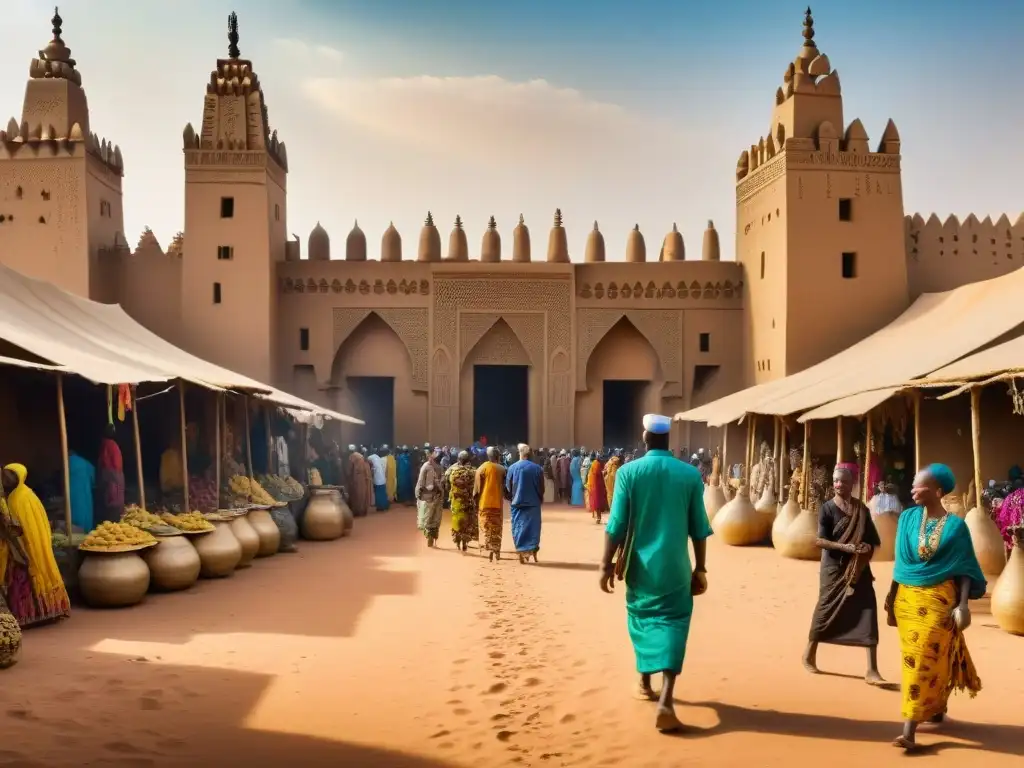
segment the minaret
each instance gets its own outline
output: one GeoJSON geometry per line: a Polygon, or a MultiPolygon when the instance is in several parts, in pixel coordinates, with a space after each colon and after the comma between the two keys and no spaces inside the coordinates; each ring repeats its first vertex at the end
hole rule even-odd
{"type": "Polygon", "coordinates": [[[125,242],[122,206],[123,161],[120,148],[90,132],[89,107],[77,64],[63,38],[63,20],[56,8],[52,20],[52,38],[31,62],[20,117],[0,122],[0,183],[4,222],[0,228],[0,262],[24,274],[48,281],[80,296],[108,303],[119,303],[117,271],[125,242]]]}
{"type": "MultiPolygon", "coordinates": [[[[744,267],[745,346],[744,365],[748,385],[793,374],[851,346],[894,319],[909,305],[898,132],[886,127],[878,153],[870,151],[867,132],[859,120],[844,123],[844,108],[839,76],[819,46],[810,7],[803,19],[802,40],[796,56],[786,67],[775,95],[769,132],[742,152],[736,164],[736,258],[744,267]],[[825,301],[825,296],[842,296],[842,301],[825,301]]],[[[703,260],[716,260],[718,237],[710,223],[704,239],[703,260]]]]}
{"type": "Polygon", "coordinates": [[[569,263],[570,259],[568,251],[567,238],[567,234],[563,224],[562,213],[560,209],[556,209],[554,216],[553,226],[549,234],[549,239],[547,257],[548,263],[569,263]]]}
{"type": "MultiPolygon", "coordinates": [[[[287,233],[287,151],[270,125],[264,95],[251,61],[240,58],[238,17],[234,12],[228,16],[227,58],[219,58],[206,86],[202,122],[198,133],[189,123],[183,133],[185,167],[185,248],[183,257],[182,320],[184,343],[191,352],[271,385],[284,377],[275,367],[277,330],[277,263],[285,260],[287,233]],[[219,333],[208,333],[216,325],[219,333]]],[[[283,329],[284,337],[298,338],[298,330],[283,329]]]]}
{"type": "Polygon", "coordinates": [[[501,261],[501,241],[494,216],[492,215],[489,220],[487,228],[482,238],[480,262],[488,263],[496,263],[501,261]]]}

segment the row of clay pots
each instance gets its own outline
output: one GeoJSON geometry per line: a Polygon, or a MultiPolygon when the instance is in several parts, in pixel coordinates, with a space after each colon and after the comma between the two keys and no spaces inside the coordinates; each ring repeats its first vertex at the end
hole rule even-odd
{"type": "MultiPolygon", "coordinates": [[[[228,522],[213,522],[214,531],[189,536],[185,535],[159,537],[159,545],[146,550],[121,553],[86,553],[78,575],[80,592],[89,606],[107,608],[132,606],[141,603],[149,589],[160,591],[179,591],[193,586],[199,578],[225,578],[242,568],[249,567],[254,559],[272,556],[278,552],[281,540],[281,531],[267,510],[253,510],[228,522]]],[[[340,538],[351,531],[354,517],[336,489],[313,492],[303,523],[303,537],[317,541],[340,538]]]]}

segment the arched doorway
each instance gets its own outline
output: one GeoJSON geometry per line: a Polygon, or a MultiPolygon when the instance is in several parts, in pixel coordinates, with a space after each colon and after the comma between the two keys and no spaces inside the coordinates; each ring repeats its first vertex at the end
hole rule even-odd
{"type": "Polygon", "coordinates": [[[641,438],[643,413],[660,410],[661,392],[664,382],[659,359],[656,351],[645,336],[624,316],[604,335],[591,354],[586,365],[586,392],[578,393],[575,416],[576,426],[576,442],[587,447],[602,447],[625,448],[635,446],[641,438]]]}
{"type": "Polygon", "coordinates": [[[415,422],[417,415],[423,420],[424,414],[417,414],[413,404],[411,359],[405,345],[393,329],[376,313],[371,312],[341,344],[335,355],[331,371],[331,384],[335,406],[339,411],[358,417],[367,423],[346,431],[351,442],[368,445],[395,445],[398,440],[412,441],[402,435],[410,431],[410,421],[415,422]]]}
{"type": "Polygon", "coordinates": [[[460,436],[465,444],[484,436],[492,443],[510,444],[529,441],[531,433],[530,412],[534,382],[529,356],[516,334],[502,318],[495,322],[466,355],[462,368],[460,400],[460,436]]]}

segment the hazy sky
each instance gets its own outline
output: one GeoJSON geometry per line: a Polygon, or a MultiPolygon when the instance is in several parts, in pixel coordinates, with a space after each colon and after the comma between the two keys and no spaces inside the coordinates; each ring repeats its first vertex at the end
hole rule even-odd
{"type": "MultiPolygon", "coordinates": [[[[622,259],[628,230],[638,223],[655,255],[663,235],[677,222],[691,257],[699,257],[701,233],[710,218],[722,234],[723,257],[732,258],[734,168],[739,153],[767,130],[775,90],[801,43],[802,4],[739,0],[702,3],[676,0],[386,0],[174,0],[69,0],[61,3],[65,41],[73,51],[89,98],[93,131],[121,146],[125,162],[125,223],[130,244],[150,225],[164,246],[183,223],[182,129],[189,120],[199,129],[205,85],[218,56],[226,55],[226,15],[239,12],[242,56],[251,59],[264,87],[271,123],[289,147],[289,229],[304,241],[318,220],[331,232],[333,258],[343,258],[345,237],[357,218],[377,258],[380,236],[391,220],[401,232],[407,259],[412,254],[425,213],[431,209],[445,242],[456,213],[462,215],[475,256],[488,216],[495,215],[509,253],[511,230],[521,212],[534,233],[535,249],[543,249],[554,208],[563,209],[572,258],[581,261],[585,238],[596,218],[605,234],[609,259],[622,259]]],[[[890,115],[902,134],[906,211],[1017,216],[1024,202],[1016,171],[1023,167],[1024,47],[1019,44],[1024,5],[1002,0],[863,0],[858,3],[827,1],[813,4],[818,45],[841,75],[847,120],[860,116],[874,145],[890,115]]],[[[32,0],[5,0],[0,43],[0,124],[20,113],[29,61],[48,40],[52,5],[32,0]]]]}

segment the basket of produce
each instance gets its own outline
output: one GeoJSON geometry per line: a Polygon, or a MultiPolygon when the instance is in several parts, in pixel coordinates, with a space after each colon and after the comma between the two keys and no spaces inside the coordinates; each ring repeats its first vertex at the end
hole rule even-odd
{"type": "Polygon", "coordinates": [[[79,546],[79,550],[85,552],[107,554],[133,552],[158,545],[157,539],[150,533],[134,525],[122,522],[115,523],[107,521],[103,523],[87,535],[79,546]]]}
{"type": "Polygon", "coordinates": [[[244,499],[250,504],[266,505],[267,509],[278,501],[266,491],[256,480],[240,475],[236,475],[230,478],[228,485],[231,496],[237,499],[244,499]]]}
{"type": "Polygon", "coordinates": [[[163,521],[177,530],[178,533],[189,535],[194,535],[212,532],[215,528],[202,512],[196,511],[176,515],[169,513],[162,514],[163,521]]]}
{"type": "Polygon", "coordinates": [[[122,522],[142,529],[156,536],[171,536],[180,535],[181,531],[169,524],[160,516],[134,505],[128,505],[122,517],[122,522]]]}
{"type": "Polygon", "coordinates": [[[290,477],[284,477],[277,475],[264,475],[259,478],[260,485],[273,497],[277,500],[279,506],[298,499],[304,495],[305,491],[301,484],[290,477]]]}

